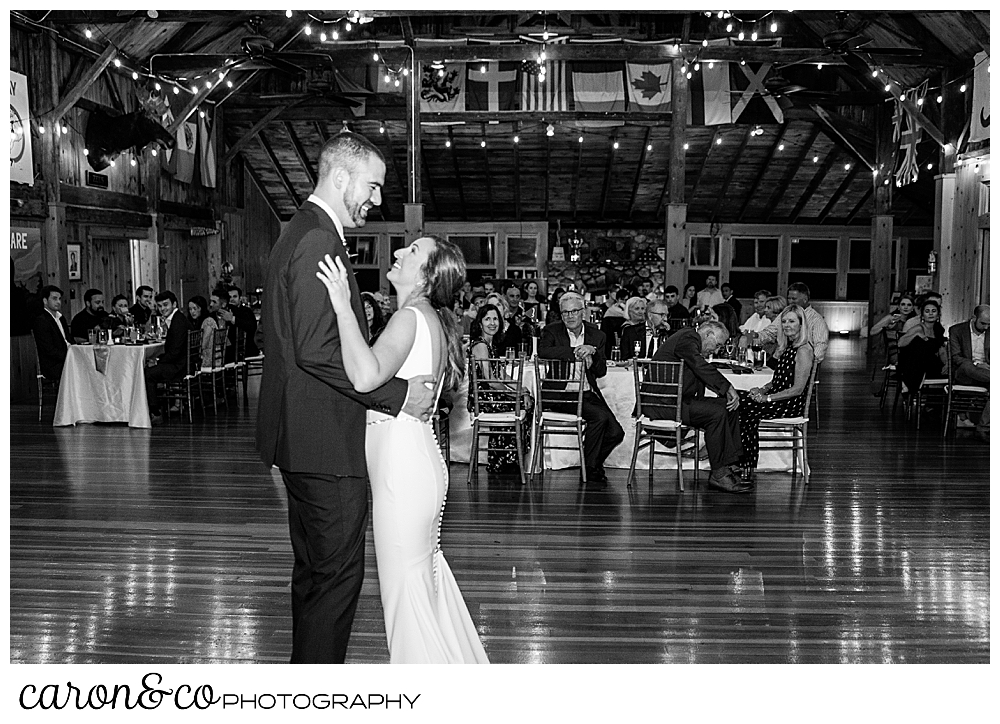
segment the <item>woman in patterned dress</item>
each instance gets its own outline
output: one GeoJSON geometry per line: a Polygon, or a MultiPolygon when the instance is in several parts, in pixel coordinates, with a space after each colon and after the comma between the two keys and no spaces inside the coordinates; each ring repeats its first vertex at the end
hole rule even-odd
{"type": "Polygon", "coordinates": [[[745,451],[741,462],[750,476],[756,468],[759,457],[759,424],[762,419],[797,417],[803,414],[806,391],[814,357],[814,351],[806,333],[806,324],[803,310],[796,305],[787,305],[780,315],[781,332],[776,351],[777,365],[772,381],[759,388],[739,391],[740,399],[739,411],[742,442],[745,451]]]}

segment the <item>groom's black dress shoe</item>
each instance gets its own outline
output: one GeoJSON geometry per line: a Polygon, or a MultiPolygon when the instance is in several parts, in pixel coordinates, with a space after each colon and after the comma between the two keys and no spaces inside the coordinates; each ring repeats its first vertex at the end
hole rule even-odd
{"type": "Polygon", "coordinates": [[[743,482],[732,470],[725,468],[725,472],[718,475],[715,473],[711,474],[708,480],[708,487],[712,489],[730,493],[749,493],[754,488],[751,484],[743,482]]]}

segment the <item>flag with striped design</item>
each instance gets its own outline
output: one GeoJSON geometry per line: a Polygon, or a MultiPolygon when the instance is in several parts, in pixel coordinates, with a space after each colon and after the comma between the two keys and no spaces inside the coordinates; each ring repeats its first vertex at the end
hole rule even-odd
{"type": "MultiPolygon", "coordinates": [[[[903,129],[900,135],[900,145],[899,149],[902,154],[902,159],[895,174],[896,185],[901,186],[916,182],[919,176],[919,169],[917,152],[919,144],[922,138],[922,129],[907,110],[904,120],[903,129]]],[[[925,80],[917,90],[914,97],[921,98],[926,95],[928,80],[925,80]]]]}
{"type": "MultiPolygon", "coordinates": [[[[563,111],[570,110],[571,96],[569,81],[568,64],[564,61],[547,60],[538,64],[545,69],[544,77],[538,73],[524,71],[523,64],[520,71],[521,83],[520,110],[563,111]]],[[[537,44],[540,53],[546,46],[567,44],[568,37],[555,38],[541,43],[529,36],[521,36],[521,40],[537,44]]]]}
{"type": "Polygon", "coordinates": [[[608,112],[621,112],[625,110],[624,64],[620,62],[575,62],[572,67],[572,83],[574,106],[575,111],[608,112]]]}
{"type": "Polygon", "coordinates": [[[729,64],[725,62],[715,62],[702,65],[700,72],[693,73],[688,83],[689,91],[689,100],[687,121],[691,125],[716,125],[732,123],[732,105],[730,87],[730,75],[729,64]]]}

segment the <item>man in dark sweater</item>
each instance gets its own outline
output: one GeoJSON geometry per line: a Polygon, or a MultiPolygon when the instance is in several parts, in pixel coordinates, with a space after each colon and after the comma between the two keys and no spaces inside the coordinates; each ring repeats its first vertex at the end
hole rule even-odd
{"type": "MultiPolygon", "coordinates": [[[[685,328],[670,336],[653,356],[654,361],[684,362],[684,386],[682,392],[682,422],[686,425],[702,429],[712,469],[708,482],[710,488],[732,493],[745,493],[752,489],[751,485],[742,481],[736,466],[743,451],[737,410],[740,400],[736,391],[728,380],[714,367],[705,360],[704,355],[712,353],[724,345],[729,335],[725,326],[718,322],[710,321],[701,324],[697,329],[685,328]],[[706,398],[704,394],[706,386],[718,394],[717,398],[706,398]]],[[[651,418],[656,418],[656,407],[649,411],[651,418]]]]}
{"type": "Polygon", "coordinates": [[[85,343],[89,341],[88,335],[91,329],[100,327],[107,314],[103,306],[104,295],[102,291],[94,288],[86,290],[84,297],[84,309],[75,315],[71,323],[72,336],[77,343],[85,343]]]}
{"type": "Polygon", "coordinates": [[[177,299],[173,292],[165,291],[155,296],[158,311],[167,327],[164,352],[157,358],[155,364],[144,369],[147,399],[151,420],[155,424],[161,422],[156,386],[157,382],[167,382],[181,378],[186,372],[189,324],[186,315],[178,310],[177,299]]]}

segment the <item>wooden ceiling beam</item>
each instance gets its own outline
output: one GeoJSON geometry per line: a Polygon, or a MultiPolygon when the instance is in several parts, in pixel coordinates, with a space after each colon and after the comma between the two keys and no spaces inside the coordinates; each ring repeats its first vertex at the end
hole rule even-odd
{"type": "Polygon", "coordinates": [[[316,119],[313,123],[316,130],[321,139],[324,144],[329,140],[330,136],[327,130],[324,123],[316,119]]]}
{"type": "Polygon", "coordinates": [[[100,76],[117,55],[117,48],[113,45],[109,45],[99,57],[93,62],[73,88],[64,95],[57,106],[52,110],[51,117],[53,122],[58,123],[69,109],[73,107],[100,76]]]}
{"type": "Polygon", "coordinates": [[[750,186],[750,190],[737,218],[738,223],[743,222],[748,209],[757,189],[760,188],[764,177],[780,146],[783,141],[787,127],[787,121],[779,126],[779,131],[766,156],[762,165],[750,186]]]}
{"type": "Polygon", "coordinates": [[[430,196],[436,220],[440,221],[443,219],[440,207],[436,198],[433,179],[432,179],[426,157],[425,145],[421,144],[419,149],[421,173],[421,179],[427,178],[424,186],[428,191],[430,196]]]}
{"type": "MultiPolygon", "coordinates": [[[[262,130],[279,116],[286,109],[296,104],[296,100],[281,106],[275,107],[262,118],[259,119],[250,130],[233,145],[226,153],[222,160],[222,166],[224,167],[230,163],[237,153],[238,153],[252,141],[262,130]]],[[[227,110],[227,123],[231,123],[237,122],[230,118],[227,110]]]]}
{"type": "Polygon", "coordinates": [[[627,218],[631,219],[632,213],[640,182],[642,171],[645,161],[652,128],[647,126],[644,135],[634,181],[627,212],[627,218]]]}
{"type": "Polygon", "coordinates": [[[714,148],[718,145],[717,141],[720,131],[720,126],[713,127],[713,134],[704,158],[698,172],[695,183],[690,195],[686,195],[686,199],[688,204],[694,203],[697,191],[705,174],[709,159],[714,148]]]}
{"type": "Polygon", "coordinates": [[[964,27],[976,40],[980,45],[982,50],[988,53],[990,52],[990,32],[988,28],[984,27],[975,12],[967,10],[959,12],[959,16],[964,27]]]}
{"type": "Polygon", "coordinates": [[[462,220],[468,220],[467,211],[460,168],[456,152],[456,146],[453,132],[453,128],[449,126],[447,132],[450,145],[450,153],[453,165],[454,175],[455,182],[458,188],[462,220]]]}
{"type": "MultiPolygon", "coordinates": [[[[860,144],[854,142],[837,123],[846,120],[817,105],[810,105],[822,125],[826,130],[829,137],[837,144],[845,148],[850,152],[871,171],[875,170],[874,158],[871,157],[860,148],[860,144]]],[[[874,148],[870,152],[874,155],[874,148]]]]}
{"type": "Polygon", "coordinates": [[[790,215],[793,223],[797,223],[802,211],[825,178],[836,161],[840,151],[840,146],[834,146],[823,162],[817,170],[797,202],[790,215]]]}
{"type": "MultiPolygon", "coordinates": [[[[398,164],[391,135],[391,130],[389,126],[383,126],[385,132],[380,134],[384,139],[388,150],[388,155],[389,165],[392,169],[401,192],[401,196],[405,199],[405,193],[407,186],[406,176],[401,172],[398,164]]],[[[385,196],[383,194],[383,204],[385,200],[385,196]]]]}
{"type": "Polygon", "coordinates": [[[849,225],[872,196],[874,189],[874,185],[871,185],[861,199],[852,210],[845,221],[845,225],[849,225]]]}
{"type": "Polygon", "coordinates": [[[821,211],[817,219],[818,224],[823,224],[832,210],[846,191],[852,184],[863,166],[857,163],[852,166],[850,171],[838,188],[821,211]]]}
{"type": "MultiPolygon", "coordinates": [[[[486,186],[486,192],[489,208],[490,220],[495,220],[492,189],[492,181],[489,160],[490,150],[488,146],[482,146],[484,163],[486,186]]],[[[481,124],[481,129],[482,139],[486,140],[486,131],[485,124],[481,124]]]]}
{"type": "Polygon", "coordinates": [[[296,208],[301,207],[301,199],[298,194],[273,150],[270,144],[263,133],[257,135],[258,142],[270,162],[272,167],[292,201],[296,208]]]}
{"type": "Polygon", "coordinates": [[[259,192],[266,202],[275,218],[282,220],[286,220],[286,215],[282,214],[278,208],[274,200],[270,195],[265,185],[252,165],[249,161],[245,160],[244,167],[258,188],[259,192]]]}
{"type": "MultiPolygon", "coordinates": [[[[710,224],[714,224],[719,211],[726,200],[726,195],[742,158],[743,153],[751,137],[752,127],[747,127],[736,153],[733,161],[730,165],[727,172],[722,186],[718,193],[718,197],[710,218],[710,224]]],[[[752,188],[750,193],[752,196],[752,188]]]]}
{"type": "Polygon", "coordinates": [[[544,188],[544,207],[543,218],[548,219],[549,217],[550,204],[549,193],[551,170],[551,139],[546,133],[545,138],[545,165],[544,188]]]}
{"type": "Polygon", "coordinates": [[[213,88],[205,86],[201,86],[198,90],[189,100],[179,114],[175,115],[174,119],[167,130],[171,135],[175,135],[178,130],[182,125],[206,98],[212,92],[213,88]]]}
{"type": "Polygon", "coordinates": [[[807,157],[820,131],[819,125],[813,127],[799,155],[796,159],[790,166],[789,172],[772,193],[772,197],[763,215],[766,221],[769,222],[775,208],[780,200],[784,195],[795,176],[799,168],[807,157]]]}
{"type": "Polygon", "coordinates": [[[317,173],[313,168],[308,158],[307,154],[290,122],[283,122],[283,126],[291,144],[297,159],[310,180],[313,187],[317,184],[317,173]]]}
{"type": "Polygon", "coordinates": [[[600,217],[605,219],[606,215],[607,200],[611,183],[612,173],[615,163],[615,150],[614,146],[617,140],[618,134],[617,126],[612,133],[611,142],[608,147],[604,180],[601,196],[600,209],[600,217]]]}

